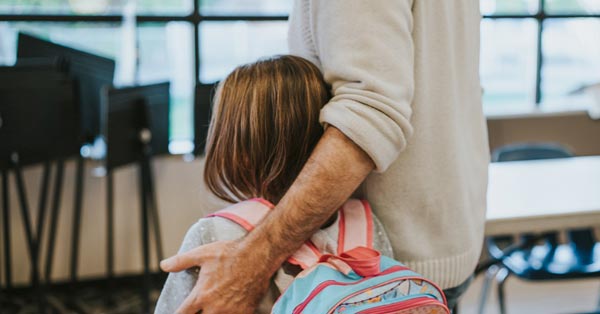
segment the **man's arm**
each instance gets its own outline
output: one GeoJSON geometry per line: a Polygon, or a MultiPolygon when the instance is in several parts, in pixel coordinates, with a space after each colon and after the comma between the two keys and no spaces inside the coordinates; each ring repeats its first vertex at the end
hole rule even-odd
{"type": "Polygon", "coordinates": [[[168,263],[161,265],[165,271],[176,271],[202,264],[197,285],[182,307],[181,313],[194,313],[201,308],[203,314],[226,313],[252,313],[268,285],[271,276],[286,258],[302,245],[332,214],[351,194],[372,170],[384,172],[406,146],[413,129],[410,122],[414,89],[414,45],[412,41],[413,24],[412,11],[413,0],[312,0],[310,8],[310,25],[301,25],[312,30],[309,38],[295,38],[309,41],[302,44],[314,47],[326,81],[331,84],[333,97],[321,112],[320,121],[329,126],[299,176],[273,212],[253,231],[241,241],[219,243],[201,247],[188,253],[175,257],[172,268],[168,263]]]}
{"type": "Polygon", "coordinates": [[[357,187],[374,168],[374,164],[368,155],[336,128],[330,126],[325,132],[302,171],[290,189],[272,212],[247,236],[238,242],[219,242],[199,247],[188,252],[168,259],[161,263],[161,268],[167,272],[181,271],[194,266],[201,266],[198,283],[177,313],[196,313],[201,309],[203,314],[226,313],[253,313],[257,305],[267,289],[271,277],[286,259],[296,251],[350,196],[357,187]]]}
{"type": "Polygon", "coordinates": [[[337,129],[333,127],[329,127],[320,141],[296,180],[276,207],[272,214],[268,215],[258,227],[244,239],[243,244],[250,250],[259,248],[265,251],[262,256],[273,263],[271,272],[273,272],[331,217],[334,212],[346,201],[364,179],[374,168],[374,164],[367,154],[337,129]]]}

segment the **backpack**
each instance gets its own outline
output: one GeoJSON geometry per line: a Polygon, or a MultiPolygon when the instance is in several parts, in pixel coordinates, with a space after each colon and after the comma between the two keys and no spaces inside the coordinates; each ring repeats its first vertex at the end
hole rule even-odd
{"type": "MultiPolygon", "coordinates": [[[[385,314],[423,314],[428,313],[449,314],[444,293],[435,283],[414,272],[398,261],[382,255],[372,248],[373,228],[371,209],[367,201],[351,199],[340,208],[338,250],[337,254],[324,254],[309,240],[295,253],[287,261],[304,269],[292,282],[275,303],[272,309],[272,314],[385,314]]],[[[251,231],[274,206],[264,199],[251,199],[228,207],[209,216],[225,218],[251,231]]]]}

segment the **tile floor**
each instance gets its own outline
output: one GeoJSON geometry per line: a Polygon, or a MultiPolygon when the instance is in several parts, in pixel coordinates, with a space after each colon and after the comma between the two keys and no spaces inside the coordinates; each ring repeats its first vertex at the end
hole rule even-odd
{"type": "MultiPolygon", "coordinates": [[[[525,314],[584,313],[594,311],[600,297],[600,279],[592,279],[568,281],[558,281],[543,283],[534,283],[523,281],[517,278],[512,277],[505,283],[507,310],[507,314],[525,314]]],[[[479,299],[483,281],[483,276],[479,276],[473,283],[464,296],[460,305],[460,314],[476,314],[478,310],[479,299]]],[[[499,313],[495,286],[489,292],[484,314],[495,314],[499,313]]]]}

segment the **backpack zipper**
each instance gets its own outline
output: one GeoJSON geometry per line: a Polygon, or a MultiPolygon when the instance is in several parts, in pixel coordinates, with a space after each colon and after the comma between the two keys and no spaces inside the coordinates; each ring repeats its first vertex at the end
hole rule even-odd
{"type": "Polygon", "coordinates": [[[423,306],[432,305],[442,307],[445,313],[450,313],[447,307],[439,302],[437,299],[429,297],[421,297],[409,300],[404,302],[384,305],[361,311],[355,314],[389,314],[417,307],[418,306],[423,306]]]}
{"type": "MultiPolygon", "coordinates": [[[[441,295],[443,300],[442,304],[446,305],[446,298],[442,290],[436,284],[429,280],[421,277],[415,276],[407,276],[399,278],[395,278],[379,284],[369,288],[371,289],[376,288],[395,282],[407,280],[419,280],[424,281],[430,284],[438,290],[441,295]]],[[[331,308],[327,313],[329,314],[334,312],[336,308],[351,298],[364,292],[367,289],[362,289],[364,290],[357,291],[348,296],[344,298],[331,308]]],[[[433,298],[436,300],[438,299],[433,298]]]]}
{"type": "MultiPolygon", "coordinates": [[[[306,307],[321,291],[330,286],[336,285],[341,286],[345,286],[358,284],[373,277],[366,277],[354,282],[340,282],[332,280],[328,280],[323,282],[316,287],[312,291],[303,302],[297,305],[292,314],[301,314],[306,307]]],[[[391,273],[409,270],[407,267],[399,266],[393,266],[377,275],[381,276],[391,274],[391,273]]]]}

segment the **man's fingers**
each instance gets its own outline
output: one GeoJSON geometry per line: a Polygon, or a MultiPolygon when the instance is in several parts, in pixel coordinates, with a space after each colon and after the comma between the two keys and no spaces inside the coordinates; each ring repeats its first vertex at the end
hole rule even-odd
{"type": "Polygon", "coordinates": [[[163,271],[168,272],[178,272],[198,265],[198,261],[196,258],[197,253],[193,250],[183,253],[170,257],[160,262],[160,267],[163,271]]]}
{"type": "Polygon", "coordinates": [[[160,266],[161,269],[166,272],[177,272],[182,271],[195,266],[200,266],[208,256],[213,256],[215,252],[220,252],[220,247],[224,244],[220,242],[215,242],[209,244],[203,245],[183,253],[178,254],[161,261],[160,266]]]}

